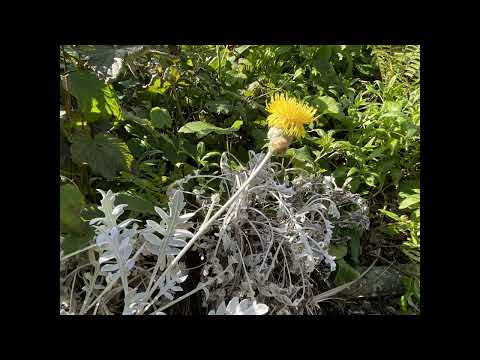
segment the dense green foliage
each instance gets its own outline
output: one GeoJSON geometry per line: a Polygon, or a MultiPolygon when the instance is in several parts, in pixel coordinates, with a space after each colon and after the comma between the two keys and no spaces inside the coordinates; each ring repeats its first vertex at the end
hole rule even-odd
{"type": "Polygon", "coordinates": [[[61,86],[60,113],[61,229],[65,254],[89,245],[93,238],[86,222],[99,214],[94,204],[100,202],[96,188],[121,192],[118,202],[128,204],[128,217],[142,219],[152,213],[154,206],[164,206],[168,203],[167,189],[174,181],[191,173],[216,174],[221,152],[228,151],[244,163],[248,158],[248,150],[261,151],[266,142],[265,103],[273,93],[284,91],[314,106],[319,116],[307,129],[307,137],[293,144],[283,159],[285,165],[303,168],[309,172],[333,174],[339,184],[351,177],[352,190],[369,200],[371,231],[353,240],[338,272],[354,271],[360,265],[368,265],[374,250],[382,248],[382,260],[386,265],[412,263],[414,270],[403,278],[407,290],[399,303],[404,312],[419,312],[420,212],[419,174],[420,170],[420,65],[419,46],[276,46],[62,46],[60,50],[61,86]]]}

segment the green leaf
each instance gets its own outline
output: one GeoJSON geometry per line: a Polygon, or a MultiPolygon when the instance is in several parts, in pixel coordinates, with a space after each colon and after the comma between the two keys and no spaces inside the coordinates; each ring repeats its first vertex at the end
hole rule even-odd
{"type": "Polygon", "coordinates": [[[97,134],[94,139],[86,135],[80,134],[74,134],[72,141],[71,151],[72,153],[72,159],[76,164],[80,165],[84,163],[88,163],[94,173],[99,174],[108,179],[114,178],[119,171],[126,170],[130,170],[131,163],[133,159],[128,147],[123,141],[113,136],[105,134],[97,134]]]}
{"type": "Polygon", "coordinates": [[[313,98],[311,102],[317,109],[317,114],[321,115],[328,114],[341,114],[340,109],[338,104],[336,100],[333,98],[329,96],[316,96],[318,97],[313,98]]]}
{"type": "Polygon", "coordinates": [[[341,180],[345,178],[348,171],[348,168],[342,165],[340,165],[333,171],[332,176],[337,180],[341,180]]]}
{"type": "Polygon", "coordinates": [[[243,121],[241,120],[237,120],[231,125],[230,129],[233,131],[237,131],[242,127],[243,123],[243,121]]]}
{"type": "Polygon", "coordinates": [[[396,221],[400,221],[400,217],[396,214],[392,212],[383,209],[379,209],[378,211],[383,214],[396,221]]]}
{"type": "Polygon", "coordinates": [[[359,258],[361,250],[360,238],[361,238],[361,231],[357,231],[353,230],[351,235],[350,248],[350,256],[354,264],[357,265],[359,264],[359,258]]]}
{"type": "Polygon", "coordinates": [[[392,156],[398,151],[399,145],[399,140],[397,139],[391,139],[390,143],[389,141],[390,155],[392,156]]]}
{"type": "Polygon", "coordinates": [[[160,136],[161,141],[159,141],[159,147],[165,156],[171,163],[176,164],[178,161],[178,150],[176,145],[172,139],[167,135],[163,134],[158,135],[160,136]]]}
{"type": "Polygon", "coordinates": [[[62,247],[64,251],[64,255],[68,255],[68,254],[76,251],[85,248],[94,237],[95,235],[93,229],[87,226],[84,233],[69,233],[65,235],[63,240],[62,247]]]}
{"type": "Polygon", "coordinates": [[[226,100],[218,99],[219,100],[212,101],[208,101],[206,104],[207,109],[211,112],[213,113],[220,114],[229,114],[233,108],[233,106],[230,101],[226,100]]]}
{"type": "Polygon", "coordinates": [[[186,124],[179,129],[179,133],[195,133],[198,138],[204,137],[212,132],[218,134],[229,134],[238,131],[240,127],[243,123],[243,121],[237,120],[231,127],[226,129],[215,126],[206,122],[200,121],[191,122],[186,124]]]}
{"type": "Polygon", "coordinates": [[[346,176],[349,177],[358,173],[359,173],[359,169],[355,167],[351,167],[346,176]]]}
{"type": "Polygon", "coordinates": [[[329,61],[332,51],[332,46],[330,45],[321,45],[322,46],[319,46],[317,54],[316,52],[316,57],[321,60],[325,61],[329,61]]]}
{"type": "Polygon", "coordinates": [[[140,196],[140,195],[127,192],[122,192],[117,195],[116,202],[115,200],[116,205],[121,204],[126,204],[129,206],[125,209],[128,210],[138,212],[142,214],[150,215],[157,214],[154,210],[154,204],[140,196]]]}
{"type": "Polygon", "coordinates": [[[298,68],[295,72],[293,77],[292,80],[294,80],[301,76],[303,74],[303,70],[302,68],[298,68]]]}
{"type": "Polygon", "coordinates": [[[377,180],[376,176],[372,175],[368,175],[365,179],[365,183],[369,186],[371,187],[375,187],[376,185],[376,178],[377,180]]]}
{"type": "Polygon", "coordinates": [[[99,210],[97,206],[96,205],[92,205],[86,207],[81,210],[80,215],[80,216],[82,220],[87,222],[95,218],[101,217],[103,216],[103,212],[99,210]]]}
{"type": "Polygon", "coordinates": [[[119,120],[122,119],[122,111],[117,98],[115,91],[111,85],[107,85],[98,79],[93,73],[86,71],[76,71],[68,74],[69,92],[77,99],[80,110],[87,121],[95,121],[104,116],[108,117],[112,116],[119,120]]]}
{"type": "Polygon", "coordinates": [[[159,129],[170,128],[172,124],[172,118],[171,118],[169,113],[166,109],[157,107],[155,107],[151,109],[150,116],[151,121],[154,127],[159,129]]]}
{"type": "Polygon", "coordinates": [[[69,183],[60,187],[60,226],[62,232],[74,232],[81,233],[85,228],[85,223],[81,220],[80,215],[81,210],[85,207],[85,200],[83,195],[75,185],[69,183]]]}
{"type": "Polygon", "coordinates": [[[201,142],[197,143],[197,148],[196,146],[197,152],[197,156],[200,158],[205,154],[206,150],[205,144],[202,140],[201,142]]]}
{"type": "Polygon", "coordinates": [[[237,55],[239,55],[246,51],[249,48],[253,46],[254,45],[242,45],[240,46],[235,48],[234,51],[237,55]]]}
{"type": "Polygon", "coordinates": [[[250,130],[250,136],[252,136],[256,148],[259,149],[266,144],[267,140],[267,131],[264,129],[254,128],[250,130]]]}
{"type": "Polygon", "coordinates": [[[402,175],[401,170],[402,169],[396,168],[395,168],[391,170],[391,175],[394,185],[398,186],[402,175]]]}
{"type": "Polygon", "coordinates": [[[336,260],[340,260],[342,258],[346,256],[348,250],[346,245],[331,245],[328,250],[329,255],[337,257],[336,258],[336,260]]]}
{"type": "Polygon", "coordinates": [[[341,259],[337,261],[337,268],[336,275],[334,280],[334,284],[337,286],[347,283],[356,279],[360,277],[360,273],[356,270],[343,259],[341,259]]]}
{"type": "Polygon", "coordinates": [[[300,160],[298,161],[309,163],[313,163],[313,159],[310,152],[309,148],[307,146],[303,146],[303,147],[296,149],[298,148],[291,148],[287,150],[287,154],[288,156],[292,156],[295,160],[300,160]]]}
{"type": "Polygon", "coordinates": [[[147,92],[154,94],[163,94],[170,88],[172,84],[170,82],[166,81],[161,82],[163,81],[162,80],[158,78],[154,80],[154,82],[147,88],[147,92]]]}
{"type": "Polygon", "coordinates": [[[403,209],[407,208],[412,207],[417,204],[420,203],[420,194],[415,194],[407,197],[403,200],[401,201],[399,205],[399,209],[403,209]]]}

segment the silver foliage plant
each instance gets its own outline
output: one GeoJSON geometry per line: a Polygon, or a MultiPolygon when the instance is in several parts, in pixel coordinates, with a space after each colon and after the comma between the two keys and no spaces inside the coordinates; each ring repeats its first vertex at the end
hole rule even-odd
{"type": "MultiPolygon", "coordinates": [[[[299,169],[284,169],[280,163],[271,162],[264,167],[247,189],[215,223],[197,247],[208,261],[202,271],[202,277],[205,282],[217,279],[205,292],[204,306],[221,309],[227,298],[246,298],[260,302],[270,309],[269,314],[317,314],[316,305],[312,306],[310,300],[320,292],[314,270],[324,281],[336,267],[335,257],[329,254],[329,248],[332,243],[347,239],[334,237],[334,229],[339,228],[359,227],[367,230],[369,226],[367,201],[349,191],[348,179],[342,187],[337,186],[332,176],[314,176],[299,169]]],[[[250,160],[245,169],[234,170],[226,152],[221,157],[222,183],[220,187],[228,196],[241,186],[265,155],[250,152],[250,160]]],[[[212,201],[204,187],[194,191],[203,208],[208,208],[212,201]]],[[[196,178],[190,175],[184,181],[196,178]]]]}
{"type": "Polygon", "coordinates": [[[256,300],[250,301],[249,299],[245,299],[239,302],[239,298],[234,296],[226,307],[225,302],[221,303],[217,310],[211,310],[207,315],[265,315],[268,311],[268,306],[264,304],[257,304],[256,300]]]}
{"type": "MultiPolygon", "coordinates": [[[[208,315],[316,314],[320,313],[319,304],[310,300],[323,291],[329,274],[336,269],[335,258],[328,252],[332,243],[349,241],[336,229],[357,227],[369,229],[368,208],[364,199],[349,191],[349,178],[342,187],[337,186],[333,177],[310,174],[300,169],[285,169],[280,163],[268,161],[242,194],[212,224],[189,251],[197,251],[204,262],[200,270],[200,281],[194,291],[203,290],[203,306],[209,310],[208,315]]],[[[104,216],[89,221],[96,231],[95,241],[99,252],[98,263],[94,265],[105,285],[96,282],[97,274],[83,287],[90,289],[80,312],[70,308],[69,314],[92,311],[106,314],[119,313],[130,315],[148,313],[165,316],[165,310],[184,289],[180,285],[188,278],[185,263],[180,261],[168,272],[164,271],[193,236],[191,228],[199,229],[211,212],[233,194],[243,184],[265,155],[249,152],[250,160],[245,168],[226,153],[222,154],[220,164],[221,174],[215,176],[194,174],[180,180],[171,186],[168,213],[159,207],[154,208],[160,218],[148,220],[142,229],[135,219],[118,220],[127,205],[123,204],[115,205],[116,194],[111,191],[98,190],[102,196],[100,209],[104,216]],[[207,178],[189,192],[197,203],[197,208],[185,209],[183,185],[196,178],[207,178]],[[214,193],[210,183],[214,180],[221,180],[218,190],[214,193]],[[112,303],[111,308],[104,303],[112,303]]]]}

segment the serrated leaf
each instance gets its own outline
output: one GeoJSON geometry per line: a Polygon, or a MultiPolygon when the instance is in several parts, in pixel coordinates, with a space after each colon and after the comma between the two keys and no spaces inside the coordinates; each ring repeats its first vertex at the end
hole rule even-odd
{"type": "Polygon", "coordinates": [[[86,135],[80,134],[73,135],[71,150],[72,154],[72,160],[77,164],[88,163],[93,172],[101,175],[108,179],[114,178],[119,171],[125,170],[129,170],[133,159],[128,147],[123,141],[111,135],[101,134],[97,134],[94,139],[86,135]]]}
{"type": "Polygon", "coordinates": [[[147,220],[147,228],[153,232],[157,232],[162,235],[162,239],[152,234],[153,236],[146,236],[145,238],[150,244],[149,250],[159,256],[161,263],[161,268],[163,269],[165,262],[165,256],[169,253],[173,254],[179,252],[173,248],[181,248],[186,245],[185,239],[194,235],[180,226],[186,223],[193,214],[188,214],[180,215],[185,205],[183,193],[181,190],[176,190],[172,198],[168,203],[169,209],[169,214],[159,207],[155,207],[155,210],[162,219],[161,225],[151,220],[147,220]]]}
{"type": "Polygon", "coordinates": [[[83,71],[74,71],[68,75],[68,90],[77,100],[81,112],[87,121],[95,121],[103,116],[108,117],[112,116],[119,120],[122,119],[122,111],[115,91],[111,85],[107,85],[96,78],[94,74],[90,72],[81,70],[83,71]]]}
{"type": "Polygon", "coordinates": [[[150,116],[151,121],[154,127],[159,129],[170,128],[172,124],[172,118],[171,118],[169,113],[166,109],[157,107],[155,107],[151,109],[150,116]]]}

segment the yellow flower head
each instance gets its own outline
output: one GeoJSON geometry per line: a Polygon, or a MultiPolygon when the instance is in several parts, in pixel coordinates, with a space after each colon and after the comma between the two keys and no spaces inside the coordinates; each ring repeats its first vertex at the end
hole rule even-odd
{"type": "Polygon", "coordinates": [[[266,109],[270,114],[267,119],[269,127],[275,127],[281,129],[285,135],[292,137],[303,137],[305,134],[304,124],[312,123],[316,110],[315,109],[296,99],[284,94],[275,94],[271,99],[270,103],[267,105],[266,109]]]}

